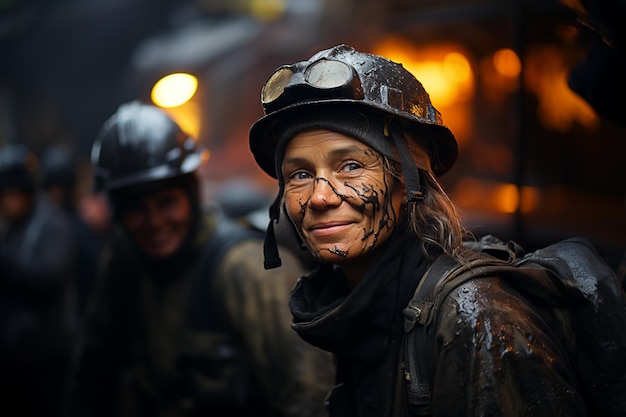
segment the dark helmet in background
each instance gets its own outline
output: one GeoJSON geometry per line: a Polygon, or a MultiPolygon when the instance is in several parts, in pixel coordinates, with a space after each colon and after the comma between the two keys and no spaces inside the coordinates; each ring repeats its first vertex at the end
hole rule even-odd
{"type": "Polygon", "coordinates": [[[174,120],[158,107],[136,101],[122,104],[118,109],[104,124],[93,145],[91,154],[94,171],[96,191],[114,192],[121,189],[143,185],[163,180],[174,179],[194,172],[201,163],[201,150],[197,147],[194,139],[181,130],[174,120]]]}
{"type": "Polygon", "coordinates": [[[34,191],[37,185],[37,179],[38,161],[36,155],[24,145],[16,144],[8,144],[0,149],[0,190],[11,188],[15,188],[30,192],[34,191]]]}
{"type": "MultiPolygon", "coordinates": [[[[332,118],[335,109],[350,107],[378,113],[381,120],[391,115],[409,133],[415,130],[415,137],[423,136],[419,132],[429,131],[429,147],[430,168],[435,175],[441,175],[449,170],[458,157],[458,147],[454,135],[443,123],[441,115],[433,106],[427,93],[420,82],[401,65],[383,57],[357,51],[346,45],[339,45],[332,48],[320,51],[306,61],[280,67],[269,78],[261,90],[261,101],[266,115],[255,122],[250,131],[250,147],[259,166],[271,176],[276,178],[275,157],[282,155],[278,144],[282,132],[293,123],[294,117],[305,112],[318,114],[325,109],[334,109],[329,113],[332,118]]],[[[332,129],[355,136],[349,127],[343,129],[334,122],[332,129]]]]}
{"type": "Polygon", "coordinates": [[[42,185],[45,190],[54,186],[58,186],[68,191],[72,190],[76,183],[77,177],[77,162],[73,151],[69,146],[58,144],[47,146],[42,154],[40,160],[42,179],[42,185]]]}

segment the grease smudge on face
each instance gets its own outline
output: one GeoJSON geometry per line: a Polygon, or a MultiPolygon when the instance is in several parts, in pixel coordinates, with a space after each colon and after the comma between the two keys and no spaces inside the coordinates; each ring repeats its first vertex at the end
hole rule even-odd
{"type": "Polygon", "coordinates": [[[397,224],[403,197],[403,187],[399,187],[391,175],[384,169],[382,156],[358,140],[339,133],[322,130],[303,132],[294,137],[286,147],[282,170],[285,183],[285,203],[288,213],[308,247],[316,257],[322,261],[335,263],[360,262],[365,258],[369,261],[372,253],[390,236],[397,224]]]}

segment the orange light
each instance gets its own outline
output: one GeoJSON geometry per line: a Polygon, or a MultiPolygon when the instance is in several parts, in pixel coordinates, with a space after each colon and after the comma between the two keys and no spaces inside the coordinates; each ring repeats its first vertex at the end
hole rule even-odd
{"type": "Polygon", "coordinates": [[[506,48],[499,50],[494,53],[493,58],[493,63],[496,70],[502,75],[507,77],[514,78],[518,77],[521,71],[521,62],[519,58],[513,50],[506,48]]]}
{"type": "Polygon", "coordinates": [[[192,137],[196,139],[200,136],[202,113],[200,106],[191,100],[183,105],[171,108],[166,108],[164,109],[172,119],[174,119],[181,129],[192,137]]]}
{"type": "Polygon", "coordinates": [[[193,75],[185,73],[174,73],[165,76],[156,82],[151,91],[151,99],[157,106],[165,108],[171,108],[180,106],[189,101],[193,96],[197,90],[198,86],[198,79],[193,75]]]}
{"type": "Polygon", "coordinates": [[[457,183],[454,192],[455,199],[458,204],[467,207],[485,211],[495,211],[501,213],[510,214],[516,212],[519,206],[520,211],[524,213],[528,213],[536,210],[539,202],[539,192],[536,187],[525,186],[521,187],[521,200],[520,197],[520,191],[517,186],[511,183],[502,183],[469,177],[463,177],[457,183]]]}
{"type": "Polygon", "coordinates": [[[513,213],[516,211],[519,204],[519,197],[518,190],[516,186],[512,184],[502,184],[495,187],[495,197],[496,209],[501,212],[506,213],[513,213]]]}
{"type": "Polygon", "coordinates": [[[539,203],[539,190],[535,187],[525,186],[521,188],[521,195],[522,197],[520,211],[523,213],[528,213],[537,210],[539,203]]]}
{"type": "Polygon", "coordinates": [[[473,97],[474,89],[474,75],[467,54],[460,45],[452,43],[433,43],[421,46],[414,45],[408,40],[398,36],[389,36],[378,43],[372,51],[376,54],[381,55],[401,64],[419,80],[427,91],[435,107],[439,110],[454,104],[467,101],[473,97]]]}
{"type": "Polygon", "coordinates": [[[570,69],[562,51],[554,47],[545,46],[531,49],[526,60],[524,75],[525,84],[529,91],[535,94],[538,100],[537,115],[544,125],[558,131],[566,131],[576,124],[580,124],[591,130],[597,128],[599,119],[593,108],[583,99],[572,91],[567,84],[567,79],[570,69]]]}
{"type": "Polygon", "coordinates": [[[444,72],[449,79],[454,80],[459,84],[472,83],[472,71],[469,63],[467,59],[463,54],[456,52],[451,52],[444,57],[443,66],[444,72]]]}
{"type": "Polygon", "coordinates": [[[456,92],[453,85],[449,80],[441,62],[431,61],[424,61],[419,63],[410,63],[405,66],[407,70],[416,76],[422,83],[428,92],[434,105],[438,108],[443,108],[452,104],[456,98],[456,92]]]}

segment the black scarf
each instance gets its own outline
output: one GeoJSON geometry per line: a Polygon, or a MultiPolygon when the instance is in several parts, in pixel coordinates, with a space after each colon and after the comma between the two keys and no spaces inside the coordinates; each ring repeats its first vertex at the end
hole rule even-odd
{"type": "Polygon", "coordinates": [[[299,281],[291,296],[290,306],[293,317],[294,328],[304,340],[327,351],[361,362],[375,361],[385,355],[390,342],[400,340],[403,332],[403,316],[402,311],[410,299],[421,277],[428,267],[429,261],[421,252],[419,239],[411,233],[407,233],[405,224],[401,224],[386,243],[386,247],[378,259],[356,287],[350,292],[340,268],[329,265],[324,265],[299,281]]]}

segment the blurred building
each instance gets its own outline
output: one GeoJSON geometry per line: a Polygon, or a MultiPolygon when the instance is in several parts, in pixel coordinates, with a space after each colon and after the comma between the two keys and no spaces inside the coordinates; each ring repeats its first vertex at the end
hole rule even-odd
{"type": "Polygon", "coordinates": [[[379,53],[401,62],[421,80],[459,141],[461,154],[458,165],[441,179],[461,208],[468,224],[477,234],[494,233],[532,247],[572,235],[584,235],[597,244],[614,265],[626,252],[626,176],[621,168],[626,151],[626,128],[601,118],[584,100],[569,89],[566,80],[570,69],[584,57],[595,35],[578,22],[576,14],[559,1],[503,0],[222,0],[16,0],[0,3],[0,144],[22,140],[37,150],[50,142],[65,141],[86,156],[101,122],[123,101],[136,98],[152,101],[153,86],[165,75],[182,72],[196,76],[197,88],[189,100],[167,110],[211,152],[202,172],[208,183],[244,177],[270,193],[274,184],[255,165],[246,145],[249,126],[263,113],[258,99],[262,83],[278,65],[308,58],[314,51],[340,43],[349,43],[358,49],[379,53]]]}

